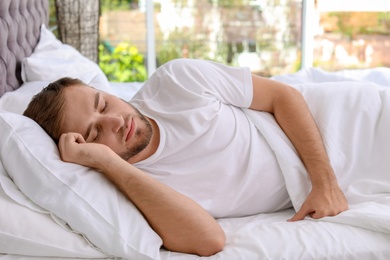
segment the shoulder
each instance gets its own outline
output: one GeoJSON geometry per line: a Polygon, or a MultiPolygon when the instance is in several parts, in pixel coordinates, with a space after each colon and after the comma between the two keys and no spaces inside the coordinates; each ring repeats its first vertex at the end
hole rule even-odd
{"type": "Polygon", "coordinates": [[[189,67],[193,66],[197,66],[202,64],[204,65],[209,63],[213,63],[212,61],[199,59],[181,58],[177,58],[179,59],[174,59],[167,62],[160,67],[161,68],[165,69],[180,68],[184,66],[185,67],[189,66],[189,67]]]}
{"type": "Polygon", "coordinates": [[[195,80],[204,84],[210,84],[210,82],[214,82],[219,84],[223,83],[227,80],[242,80],[251,76],[250,68],[242,67],[236,67],[227,65],[209,60],[193,59],[182,58],[169,61],[161,66],[159,68],[155,73],[157,77],[168,77],[174,80],[180,80],[193,81],[195,80]]]}
{"type": "Polygon", "coordinates": [[[202,94],[212,78],[207,71],[208,71],[209,61],[192,59],[186,59],[178,59],[172,60],[160,66],[156,71],[145,83],[136,96],[140,98],[141,94],[143,99],[150,97],[154,98],[158,96],[161,99],[166,96],[179,96],[183,98],[191,93],[196,94],[202,94]]]}
{"type": "Polygon", "coordinates": [[[202,70],[202,68],[213,66],[214,63],[210,61],[206,60],[194,59],[181,58],[179,59],[175,59],[168,62],[159,67],[160,68],[156,72],[163,73],[167,73],[174,74],[179,72],[182,73],[189,72],[193,73],[197,71],[199,71],[198,72],[202,70]]]}
{"type": "Polygon", "coordinates": [[[190,90],[190,89],[198,91],[204,87],[210,84],[215,74],[212,67],[214,63],[210,61],[193,59],[186,59],[178,59],[172,60],[166,63],[159,67],[155,73],[150,77],[148,81],[149,85],[163,87],[164,89],[169,88],[182,88],[190,90]]]}
{"type": "Polygon", "coordinates": [[[162,98],[169,95],[178,98],[184,99],[184,97],[189,98],[190,95],[215,100],[215,98],[229,104],[242,104],[233,100],[244,97],[249,93],[250,97],[244,99],[251,99],[252,87],[251,74],[249,68],[228,66],[214,61],[193,59],[175,59],[164,64],[154,73],[144,85],[140,92],[143,93],[143,98],[150,97],[157,97],[162,98]]]}

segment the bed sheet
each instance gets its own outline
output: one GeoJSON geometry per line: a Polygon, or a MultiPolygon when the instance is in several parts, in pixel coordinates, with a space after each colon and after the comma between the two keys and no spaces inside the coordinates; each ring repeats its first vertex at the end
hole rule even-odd
{"type": "MultiPolygon", "coordinates": [[[[261,214],[249,217],[230,219],[222,219],[218,221],[226,233],[227,240],[226,245],[223,251],[206,259],[302,259],[387,259],[390,252],[389,244],[390,242],[390,236],[380,233],[344,225],[316,221],[308,219],[298,222],[291,223],[286,221],[294,215],[294,209],[288,209],[279,212],[268,214],[261,214]]],[[[162,250],[161,255],[163,260],[180,260],[185,259],[191,260],[204,258],[193,255],[186,255],[162,250]]]]}
{"type": "MultiPolygon", "coordinates": [[[[390,236],[380,233],[344,225],[306,220],[294,223],[288,223],[286,220],[295,214],[293,208],[279,212],[270,214],[261,214],[242,218],[228,219],[221,219],[219,222],[225,231],[227,238],[227,242],[223,251],[211,257],[204,257],[161,250],[161,260],[188,260],[211,259],[229,260],[252,259],[320,259],[387,259],[390,252],[390,236]]],[[[70,258],[52,257],[47,258],[10,255],[0,255],[0,260],[36,260],[40,259],[49,260],[64,260],[70,258]]]]}

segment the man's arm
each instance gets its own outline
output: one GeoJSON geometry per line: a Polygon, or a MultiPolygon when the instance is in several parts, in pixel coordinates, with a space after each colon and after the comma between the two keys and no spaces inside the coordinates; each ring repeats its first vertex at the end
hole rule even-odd
{"type": "Polygon", "coordinates": [[[348,205],[344,195],[339,186],[316,124],[312,116],[302,95],[295,89],[282,83],[269,79],[260,77],[253,75],[253,100],[250,108],[253,109],[272,113],[276,120],[293,144],[305,166],[311,179],[312,185],[312,189],[306,200],[299,211],[293,217],[291,221],[299,220],[303,219],[306,215],[310,215],[314,218],[319,218],[327,216],[333,216],[347,209],[348,205]]]}
{"type": "Polygon", "coordinates": [[[195,202],[154,179],[121,158],[108,147],[101,144],[91,143],[86,143],[81,135],[76,133],[68,133],[61,136],[59,143],[59,147],[62,159],[69,162],[74,162],[79,164],[97,169],[103,173],[143,214],[151,226],[159,235],[163,241],[163,245],[169,250],[206,256],[214,254],[222,250],[225,240],[225,236],[223,231],[219,225],[202,207],[195,202]]]}

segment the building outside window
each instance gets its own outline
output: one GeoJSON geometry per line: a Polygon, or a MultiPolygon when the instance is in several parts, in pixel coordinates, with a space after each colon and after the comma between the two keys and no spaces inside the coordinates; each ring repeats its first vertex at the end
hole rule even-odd
{"type": "MultiPolygon", "coordinates": [[[[265,76],[297,72],[301,67],[302,47],[312,58],[310,65],[328,70],[382,66],[390,66],[390,52],[386,51],[390,44],[390,12],[384,8],[365,10],[365,6],[373,6],[373,1],[355,0],[364,4],[359,10],[349,10],[351,0],[330,1],[322,0],[313,0],[313,10],[309,10],[309,36],[313,44],[307,48],[302,42],[302,32],[303,0],[297,0],[115,0],[100,0],[101,6],[99,29],[100,46],[99,63],[101,67],[111,81],[145,81],[148,77],[148,60],[152,59],[157,67],[172,59],[181,58],[191,58],[212,60],[229,65],[250,67],[253,73],[265,76]],[[147,1],[152,2],[153,35],[154,51],[148,54],[147,38],[152,28],[146,26],[149,11],[147,1]],[[333,2],[338,3],[336,8],[331,6],[333,2]],[[340,2],[345,2],[344,7],[340,2]]],[[[378,1],[379,5],[388,6],[382,2],[378,1]]]]}

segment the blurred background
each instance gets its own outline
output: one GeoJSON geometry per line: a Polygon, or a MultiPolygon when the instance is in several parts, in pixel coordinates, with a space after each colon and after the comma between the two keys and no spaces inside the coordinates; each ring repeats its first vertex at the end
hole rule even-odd
{"type": "MultiPolygon", "coordinates": [[[[155,68],[174,58],[188,58],[207,59],[234,66],[248,66],[255,74],[267,76],[297,72],[302,67],[318,67],[329,71],[384,66],[390,67],[390,1],[386,0],[340,0],[336,1],[326,0],[184,0],[88,0],[99,4],[98,41],[98,56],[96,60],[111,81],[145,81],[155,68]]],[[[50,26],[58,36],[57,17],[55,0],[50,0],[51,13],[50,26]]]]}

